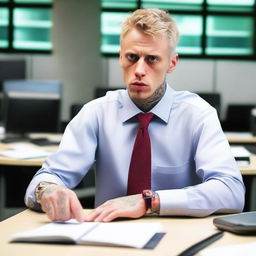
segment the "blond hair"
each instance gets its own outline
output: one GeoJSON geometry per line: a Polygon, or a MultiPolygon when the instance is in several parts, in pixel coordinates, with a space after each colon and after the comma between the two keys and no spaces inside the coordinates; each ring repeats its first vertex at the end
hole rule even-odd
{"type": "Polygon", "coordinates": [[[172,53],[175,49],[179,39],[179,32],[176,23],[172,17],[166,12],[162,10],[158,9],[138,9],[135,11],[124,20],[121,31],[120,42],[121,42],[125,35],[131,30],[135,28],[146,34],[154,37],[160,34],[166,36],[169,41],[170,47],[172,53]]]}

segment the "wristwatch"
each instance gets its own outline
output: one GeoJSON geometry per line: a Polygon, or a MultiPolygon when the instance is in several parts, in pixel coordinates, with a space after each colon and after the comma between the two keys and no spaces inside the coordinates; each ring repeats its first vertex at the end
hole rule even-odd
{"type": "Polygon", "coordinates": [[[40,182],[36,188],[35,193],[36,202],[40,204],[41,202],[41,198],[43,193],[46,189],[47,188],[52,185],[56,185],[56,184],[49,182],[40,182]]]}
{"type": "Polygon", "coordinates": [[[145,201],[146,210],[146,214],[151,214],[149,215],[155,214],[159,214],[159,205],[156,205],[156,197],[158,197],[158,195],[155,191],[149,190],[143,190],[142,194],[143,198],[145,201]]]}

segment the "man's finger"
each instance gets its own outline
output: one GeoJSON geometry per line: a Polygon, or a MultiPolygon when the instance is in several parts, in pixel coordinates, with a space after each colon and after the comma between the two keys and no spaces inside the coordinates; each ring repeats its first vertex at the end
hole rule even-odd
{"type": "Polygon", "coordinates": [[[56,216],[55,216],[57,220],[65,221],[71,218],[71,213],[69,205],[69,200],[68,195],[67,195],[63,193],[61,194],[60,194],[57,200],[56,208],[55,213],[56,216]]]}
{"type": "Polygon", "coordinates": [[[92,211],[85,217],[85,221],[89,221],[87,222],[93,221],[100,215],[104,208],[103,206],[102,208],[102,205],[98,207],[92,211]]]}
{"type": "Polygon", "coordinates": [[[51,221],[53,221],[57,218],[55,216],[55,212],[54,205],[51,203],[53,202],[48,201],[50,202],[46,202],[45,205],[44,210],[51,221]]]}
{"type": "Polygon", "coordinates": [[[82,222],[85,220],[85,215],[81,204],[76,195],[70,198],[70,210],[72,217],[76,219],[77,221],[82,222]]]}
{"type": "Polygon", "coordinates": [[[118,211],[115,209],[105,209],[93,220],[96,222],[103,222],[106,217],[107,219],[107,215],[108,216],[112,213],[118,211]]]}

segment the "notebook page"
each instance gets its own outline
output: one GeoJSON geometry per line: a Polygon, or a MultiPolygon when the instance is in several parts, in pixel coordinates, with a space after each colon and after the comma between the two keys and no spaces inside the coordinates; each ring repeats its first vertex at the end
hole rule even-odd
{"type": "Polygon", "coordinates": [[[114,223],[101,223],[94,229],[81,238],[80,243],[83,244],[89,244],[93,245],[93,244],[113,246],[123,246],[128,247],[143,248],[146,243],[152,238],[155,233],[163,231],[162,227],[160,223],[122,223],[118,222],[118,223],[112,222],[114,223]]]}
{"type": "Polygon", "coordinates": [[[33,241],[52,242],[56,241],[61,242],[61,241],[66,242],[70,241],[70,242],[79,240],[80,237],[91,230],[96,226],[97,226],[97,223],[91,222],[87,222],[81,223],[74,221],[76,220],[70,220],[72,221],[64,222],[56,222],[47,224],[38,228],[22,232],[17,233],[12,236],[12,240],[15,241],[33,241]]]}

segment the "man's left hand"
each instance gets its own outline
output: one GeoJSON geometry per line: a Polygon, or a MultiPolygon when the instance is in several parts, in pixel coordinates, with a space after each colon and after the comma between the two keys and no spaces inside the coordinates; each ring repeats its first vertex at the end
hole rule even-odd
{"type": "Polygon", "coordinates": [[[142,196],[142,194],[135,194],[137,195],[133,195],[122,197],[117,198],[110,200],[107,201],[92,211],[89,215],[85,217],[85,221],[105,222],[109,222],[119,217],[138,218],[142,216],[146,213],[146,209],[145,202],[142,196]]]}

